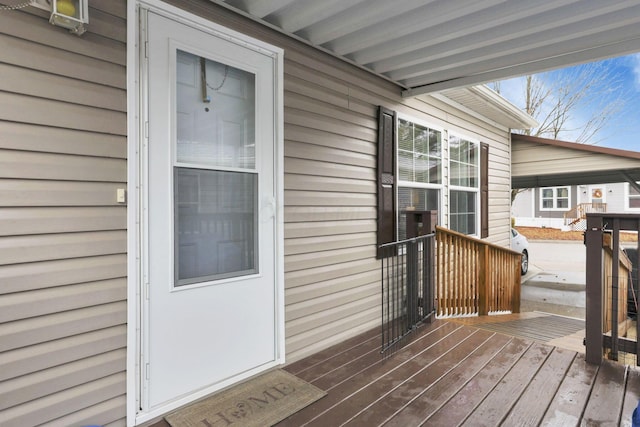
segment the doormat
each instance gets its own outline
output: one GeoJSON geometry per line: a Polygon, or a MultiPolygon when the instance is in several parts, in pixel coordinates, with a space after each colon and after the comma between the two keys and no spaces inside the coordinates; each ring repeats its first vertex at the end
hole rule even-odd
{"type": "Polygon", "coordinates": [[[167,415],[164,419],[173,427],[220,427],[224,426],[241,427],[260,427],[271,426],[291,415],[326,395],[324,391],[283,370],[274,370],[222,392],[167,415]]]}

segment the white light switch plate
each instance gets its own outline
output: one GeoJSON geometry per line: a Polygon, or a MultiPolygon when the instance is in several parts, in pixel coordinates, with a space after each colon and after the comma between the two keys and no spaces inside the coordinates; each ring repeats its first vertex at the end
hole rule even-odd
{"type": "Polygon", "coordinates": [[[122,188],[118,188],[120,189],[117,189],[117,203],[126,203],[126,189],[122,188]]]}

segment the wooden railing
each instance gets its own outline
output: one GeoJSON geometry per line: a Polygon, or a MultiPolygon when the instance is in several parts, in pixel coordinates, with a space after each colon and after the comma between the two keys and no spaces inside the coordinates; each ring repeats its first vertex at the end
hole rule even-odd
{"type": "Polygon", "coordinates": [[[520,307],[521,254],[512,250],[455,232],[438,226],[436,232],[436,282],[437,316],[486,315],[493,312],[508,312],[519,313],[520,307]]]}
{"type": "Polygon", "coordinates": [[[607,203],[581,203],[576,206],[570,210],[564,213],[564,225],[569,226],[574,224],[581,220],[586,219],[586,213],[603,213],[607,211],[607,203]]]}
{"type": "MultiPolygon", "coordinates": [[[[586,362],[600,364],[604,353],[612,360],[618,360],[618,352],[639,355],[637,338],[625,337],[630,322],[627,322],[627,310],[628,286],[633,286],[636,296],[639,284],[629,281],[632,264],[628,257],[620,250],[620,231],[624,230],[640,232],[640,215],[632,214],[592,214],[587,215],[587,229],[585,234],[586,250],[586,362]]],[[[640,333],[640,322],[636,322],[635,332],[631,335],[637,337],[640,333]]],[[[634,260],[637,266],[640,260],[634,260]]],[[[637,257],[640,251],[635,251],[637,257]]],[[[636,356],[636,363],[640,362],[636,356]]]]}

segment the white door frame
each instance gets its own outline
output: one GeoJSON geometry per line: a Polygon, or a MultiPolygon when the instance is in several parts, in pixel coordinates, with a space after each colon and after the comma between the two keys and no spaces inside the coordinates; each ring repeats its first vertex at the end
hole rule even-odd
{"type": "MultiPolygon", "coordinates": [[[[277,356],[274,365],[283,364],[285,359],[284,300],[284,126],[283,99],[283,50],[212,22],[158,0],[127,1],[127,54],[128,178],[127,249],[128,273],[127,379],[127,426],[133,426],[150,420],[213,391],[208,389],[150,412],[140,411],[142,375],[140,362],[143,349],[141,338],[142,320],[142,299],[145,291],[142,281],[142,268],[146,253],[142,239],[146,216],[142,188],[145,184],[143,173],[146,127],[143,119],[146,106],[145,81],[141,81],[142,71],[140,56],[145,46],[140,46],[141,34],[139,8],[150,10],[208,33],[234,39],[260,50],[268,51],[275,56],[274,84],[275,140],[274,164],[276,192],[275,272],[276,288],[276,342],[277,356]]],[[[243,376],[247,378],[256,373],[248,372],[243,376]]],[[[218,384],[217,389],[231,384],[218,384]]]]}

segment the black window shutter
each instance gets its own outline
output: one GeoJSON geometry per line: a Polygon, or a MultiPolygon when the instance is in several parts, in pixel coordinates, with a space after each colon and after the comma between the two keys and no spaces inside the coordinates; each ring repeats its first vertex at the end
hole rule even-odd
{"type": "MultiPolygon", "coordinates": [[[[377,186],[377,242],[378,246],[395,241],[396,229],[396,200],[395,196],[396,182],[395,170],[396,158],[395,154],[396,126],[396,113],[383,107],[379,107],[378,132],[377,186]]],[[[382,255],[379,249],[376,256],[380,259],[382,255]]]]}
{"type": "Polygon", "coordinates": [[[489,158],[489,145],[486,143],[481,143],[480,164],[480,203],[481,225],[481,237],[484,238],[489,236],[489,202],[488,191],[489,187],[488,182],[489,158]]]}

